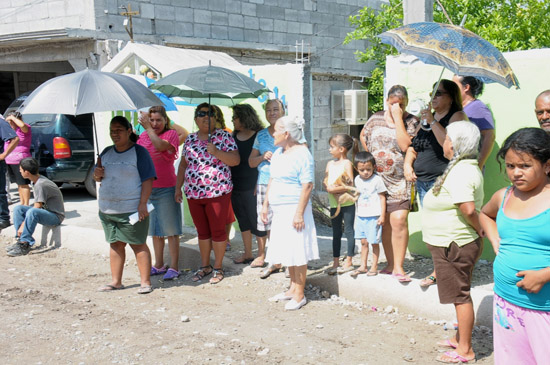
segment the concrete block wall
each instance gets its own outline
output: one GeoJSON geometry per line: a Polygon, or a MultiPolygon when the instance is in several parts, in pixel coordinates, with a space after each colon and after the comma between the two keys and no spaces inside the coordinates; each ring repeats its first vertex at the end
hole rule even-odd
{"type": "MultiPolygon", "coordinates": [[[[342,44],[346,34],[352,30],[348,20],[349,16],[366,6],[378,9],[383,0],[205,0],[198,1],[149,0],[129,1],[133,9],[139,11],[140,15],[134,17],[134,38],[138,41],[223,50],[235,57],[242,63],[249,64],[276,62],[295,62],[296,42],[304,42],[304,53],[311,53],[312,72],[344,73],[350,75],[363,75],[370,70],[369,66],[355,62],[354,51],[368,46],[364,41],[356,41],[346,45],[342,44]],[[254,50],[261,52],[248,52],[254,50]]],[[[119,6],[128,4],[128,0],[95,0],[96,30],[113,36],[110,38],[129,39],[122,25],[125,17],[121,16],[119,6]]]]}
{"type": "Polygon", "coordinates": [[[39,32],[68,28],[85,29],[94,30],[96,16],[94,8],[95,3],[105,1],[83,0],[50,0],[46,1],[26,0],[2,0],[0,8],[0,36],[16,33],[39,32]]]}

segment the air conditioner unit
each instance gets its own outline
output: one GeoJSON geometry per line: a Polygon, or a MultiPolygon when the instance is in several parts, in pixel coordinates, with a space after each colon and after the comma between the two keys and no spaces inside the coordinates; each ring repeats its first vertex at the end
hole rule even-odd
{"type": "Polygon", "coordinates": [[[368,119],[368,90],[333,90],[331,93],[331,119],[333,123],[345,122],[350,125],[364,124],[368,119]]]}

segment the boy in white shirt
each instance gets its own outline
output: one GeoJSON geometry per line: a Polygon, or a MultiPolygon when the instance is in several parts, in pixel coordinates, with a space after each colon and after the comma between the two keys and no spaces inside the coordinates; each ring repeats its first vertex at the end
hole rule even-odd
{"type": "Polygon", "coordinates": [[[355,155],[354,163],[359,175],[355,177],[355,186],[360,193],[357,203],[355,226],[355,239],[361,239],[362,248],[361,251],[361,266],[350,274],[353,278],[361,274],[367,274],[367,276],[374,276],[378,274],[377,268],[380,251],[379,244],[381,240],[382,227],[384,224],[386,208],[386,194],[387,190],[383,182],[381,177],[376,174],[376,163],[372,154],[368,152],[362,151],[355,155]],[[373,257],[371,269],[367,271],[367,261],[369,250],[369,243],[372,244],[373,257]]]}

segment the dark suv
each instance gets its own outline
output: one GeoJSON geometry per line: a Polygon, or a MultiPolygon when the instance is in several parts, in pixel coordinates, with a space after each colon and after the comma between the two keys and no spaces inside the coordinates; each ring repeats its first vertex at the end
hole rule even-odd
{"type": "MultiPolygon", "coordinates": [[[[40,163],[40,173],[60,186],[64,183],[69,183],[77,185],[83,185],[92,196],[96,197],[96,186],[92,176],[92,171],[94,159],[93,130],[92,114],[85,114],[76,116],[60,114],[23,114],[23,121],[31,126],[32,136],[31,154],[40,163]]],[[[17,110],[30,93],[25,93],[12,102],[4,115],[12,111],[17,110]]]]}

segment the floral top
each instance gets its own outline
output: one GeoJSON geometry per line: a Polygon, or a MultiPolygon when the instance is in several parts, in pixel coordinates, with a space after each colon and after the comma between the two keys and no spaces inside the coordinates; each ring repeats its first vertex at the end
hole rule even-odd
{"type": "MultiPolygon", "coordinates": [[[[376,161],[377,172],[382,179],[388,191],[387,202],[397,202],[410,199],[410,186],[405,179],[404,174],[404,154],[398,146],[395,127],[388,126],[384,118],[384,112],[380,111],[371,116],[365,125],[361,133],[364,134],[368,151],[373,155],[376,161]]],[[[407,132],[410,136],[414,136],[419,122],[417,118],[410,113],[404,121],[407,132]]]]}
{"type": "MultiPolygon", "coordinates": [[[[198,134],[196,131],[188,136],[183,146],[182,157],[187,161],[187,167],[185,171],[184,192],[188,199],[196,199],[215,198],[230,193],[233,188],[231,177],[231,170],[227,165],[207,152],[207,140],[202,141],[198,139],[198,134]]],[[[232,136],[227,132],[217,128],[211,135],[211,142],[219,149],[226,152],[237,150],[237,146],[232,136]]]]}

